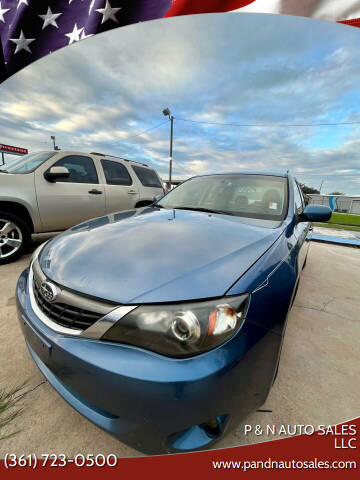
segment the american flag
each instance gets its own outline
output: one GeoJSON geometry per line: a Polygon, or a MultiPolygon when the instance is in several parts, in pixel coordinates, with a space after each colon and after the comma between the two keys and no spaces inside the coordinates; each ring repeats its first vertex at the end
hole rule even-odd
{"type": "Polygon", "coordinates": [[[289,15],[299,15],[333,21],[337,21],[360,27],[360,2],[356,0],[212,0],[47,0],[0,0],[0,82],[34,61],[54,51],[95,34],[125,25],[158,18],[198,13],[234,11],[273,13],[281,13],[289,15]]]}
{"type": "Polygon", "coordinates": [[[172,16],[188,14],[217,12],[234,11],[278,14],[293,15],[308,17],[324,20],[344,23],[355,26],[360,27],[360,0],[173,0],[172,4],[172,8],[168,11],[166,16],[172,16]]]}
{"type": "Polygon", "coordinates": [[[54,51],[90,36],[117,27],[139,22],[163,17],[172,5],[171,0],[52,0],[48,1],[38,0],[0,0],[0,82],[32,62],[54,51]]]}

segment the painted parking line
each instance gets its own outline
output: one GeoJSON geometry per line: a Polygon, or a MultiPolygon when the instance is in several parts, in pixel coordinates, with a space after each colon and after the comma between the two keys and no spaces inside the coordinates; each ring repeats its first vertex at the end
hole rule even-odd
{"type": "Polygon", "coordinates": [[[329,243],[347,246],[353,246],[360,247],[360,239],[356,239],[339,237],[329,236],[323,235],[313,234],[311,238],[312,241],[322,242],[325,243],[329,243]]]}

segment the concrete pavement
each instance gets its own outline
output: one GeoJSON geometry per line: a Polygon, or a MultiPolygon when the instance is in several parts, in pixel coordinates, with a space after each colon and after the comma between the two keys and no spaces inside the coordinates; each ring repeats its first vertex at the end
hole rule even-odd
{"type": "MultiPolygon", "coordinates": [[[[360,353],[359,345],[360,331],[360,250],[339,246],[312,243],[309,256],[288,323],[277,380],[263,408],[270,412],[254,412],[243,423],[254,425],[276,424],[281,425],[311,424],[315,426],[333,424],[358,416],[360,391],[359,377],[360,353]]],[[[33,390],[23,399],[24,413],[5,430],[1,431],[0,435],[20,430],[18,434],[9,439],[0,441],[0,458],[10,452],[17,454],[63,453],[70,457],[79,453],[106,454],[115,453],[118,457],[139,456],[138,452],[128,447],[93,425],[74,410],[54,391],[37,369],[26,348],[16,316],[14,292],[18,276],[29,262],[30,254],[12,264],[0,267],[0,363],[1,367],[0,388],[9,388],[28,379],[27,390],[33,390]]],[[[238,429],[220,442],[217,447],[225,447],[270,440],[277,438],[251,435],[244,437],[242,424],[238,429]]],[[[33,247],[49,237],[36,236],[33,247]]]]}
{"type": "Polygon", "coordinates": [[[319,227],[314,227],[312,236],[312,240],[325,243],[331,243],[340,245],[356,247],[360,247],[360,232],[345,230],[327,228],[319,227]]]}

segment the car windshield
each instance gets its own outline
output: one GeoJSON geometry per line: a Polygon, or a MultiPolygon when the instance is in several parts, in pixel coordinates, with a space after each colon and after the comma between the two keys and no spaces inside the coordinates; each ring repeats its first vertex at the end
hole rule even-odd
{"type": "Polygon", "coordinates": [[[52,156],[53,156],[55,152],[37,152],[39,153],[34,153],[23,156],[12,162],[9,165],[7,164],[4,169],[6,172],[14,174],[23,174],[30,173],[37,169],[38,167],[52,156]]]}
{"type": "Polygon", "coordinates": [[[170,209],[180,209],[205,211],[258,219],[275,220],[283,220],[287,212],[287,179],[283,177],[251,174],[230,174],[226,175],[213,175],[194,178],[185,182],[170,192],[155,205],[170,209]]]}

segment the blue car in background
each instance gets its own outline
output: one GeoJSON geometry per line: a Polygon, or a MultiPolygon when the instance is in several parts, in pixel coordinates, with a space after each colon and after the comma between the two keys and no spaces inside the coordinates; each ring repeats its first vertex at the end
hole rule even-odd
{"type": "Polygon", "coordinates": [[[312,221],[327,221],[331,214],[330,208],[305,204],[302,193],[295,179],[289,175],[228,173],[195,177],[180,185],[149,207],[113,214],[83,223],[52,239],[35,252],[30,267],[21,274],[17,287],[17,303],[20,322],[30,354],[51,385],[81,414],[125,443],[147,454],[190,451],[208,448],[239,424],[246,416],[264,403],[276,376],[288,313],[294,300],[302,270],[307,258],[312,221]]]}

